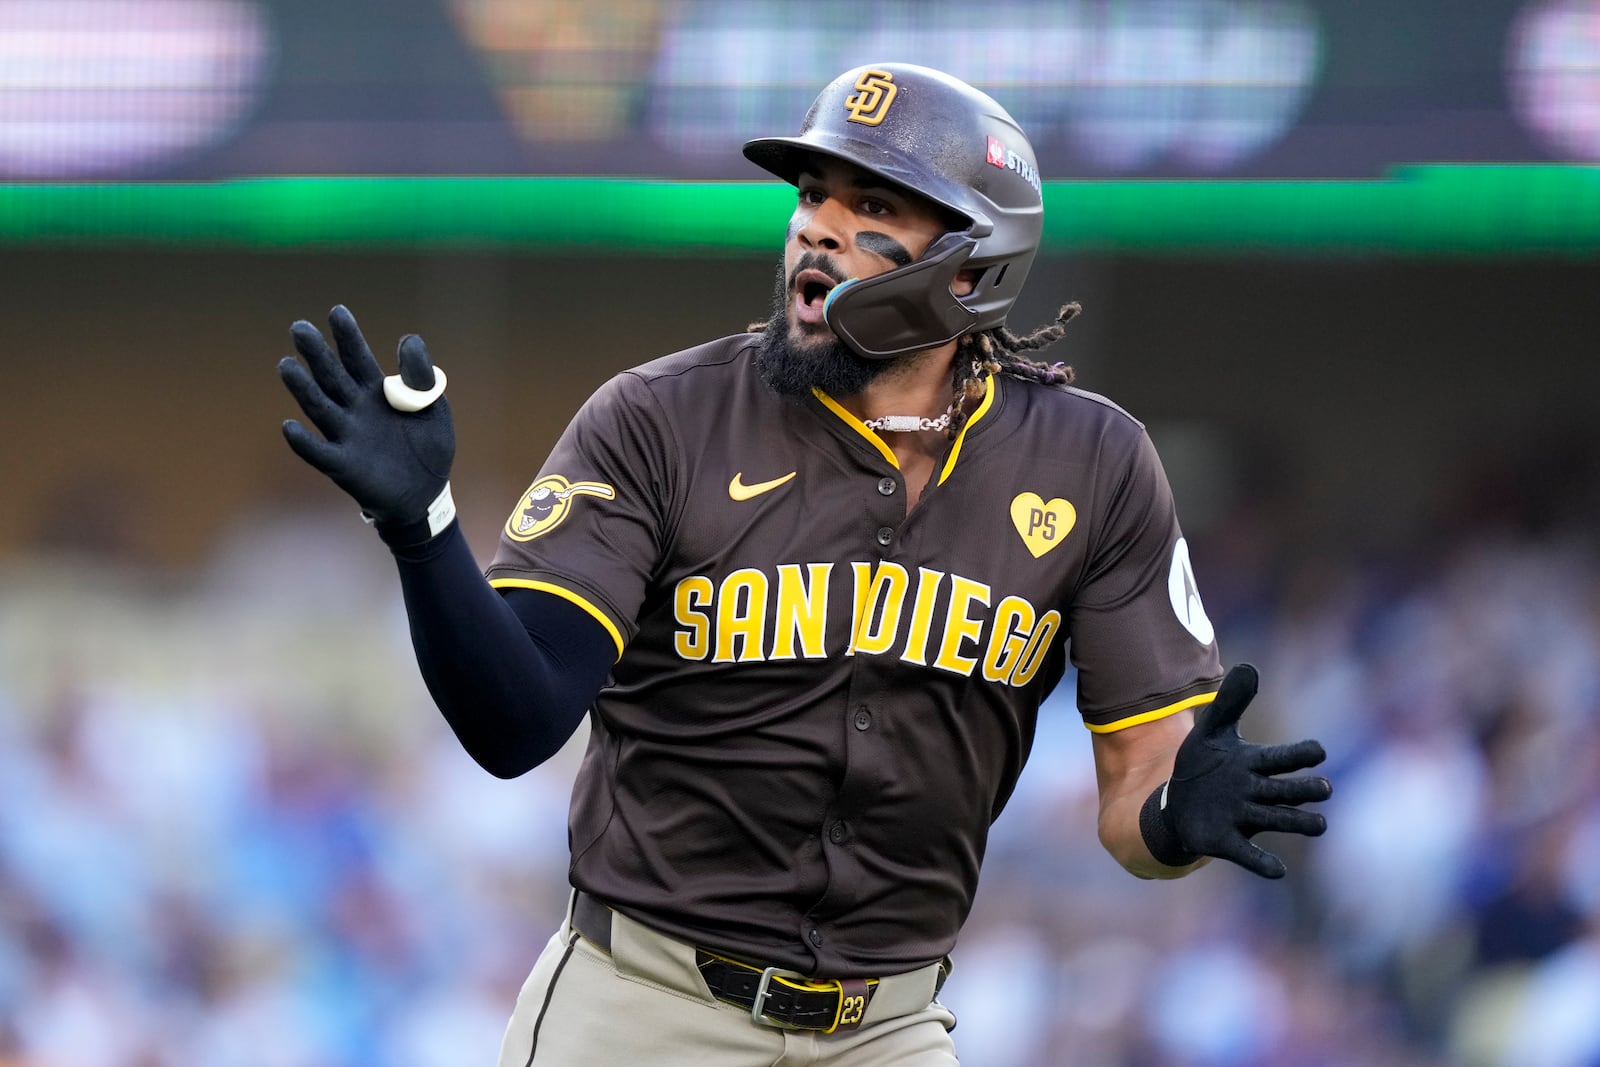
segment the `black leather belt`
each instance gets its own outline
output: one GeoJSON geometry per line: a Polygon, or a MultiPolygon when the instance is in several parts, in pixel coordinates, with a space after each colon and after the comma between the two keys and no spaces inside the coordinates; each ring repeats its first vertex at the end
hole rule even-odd
{"type": "MultiPolygon", "coordinates": [[[[879,979],[816,979],[779,967],[762,967],[733,960],[696,948],[697,966],[713,997],[750,1010],[754,1022],[771,1027],[820,1031],[828,1033],[858,1028],[878,987],[879,979]]],[[[576,894],[572,924],[580,934],[610,954],[611,950],[611,909],[597,899],[581,891],[576,894]]],[[[934,991],[942,986],[947,971],[941,966],[934,991]]]]}

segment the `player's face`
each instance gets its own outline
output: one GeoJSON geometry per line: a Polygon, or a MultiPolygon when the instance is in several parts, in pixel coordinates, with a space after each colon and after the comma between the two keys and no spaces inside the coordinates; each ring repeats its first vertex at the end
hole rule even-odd
{"type": "Polygon", "coordinates": [[[905,359],[865,360],[833,335],[822,314],[827,292],[847,278],[867,278],[917,260],[935,238],[963,224],[920,196],[885,182],[851,164],[819,156],[798,181],[798,203],[789,227],[783,261],[779,268],[772,315],[763,337],[760,366],[767,383],[782,395],[808,395],[814,386],[837,398],[856,395],[873,379],[905,359]]]}
{"type": "Polygon", "coordinates": [[[785,272],[790,281],[787,314],[790,335],[794,340],[818,334],[832,334],[823,318],[824,300],[832,286],[847,278],[867,278],[907,264],[920,257],[934,239],[961,224],[927,199],[883,180],[851,164],[818,155],[798,179],[798,203],[790,223],[785,250],[785,272]],[[818,268],[818,259],[826,260],[827,268],[818,268]]]}

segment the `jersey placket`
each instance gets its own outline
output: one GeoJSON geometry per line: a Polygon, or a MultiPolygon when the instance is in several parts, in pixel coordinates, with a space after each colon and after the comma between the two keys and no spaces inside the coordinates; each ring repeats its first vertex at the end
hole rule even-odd
{"type": "MultiPolygon", "coordinates": [[[[866,617],[853,620],[849,682],[843,708],[844,772],[831,804],[825,809],[816,836],[828,875],[822,894],[800,918],[799,938],[816,956],[818,974],[827,974],[845,962],[830,943],[830,921],[845,916],[854,902],[847,897],[848,887],[860,887],[874,880],[862,867],[861,849],[869,846],[870,834],[863,837],[860,830],[872,817],[873,782],[870,771],[876,762],[873,749],[881,743],[886,717],[895,713],[890,698],[896,686],[896,675],[906,669],[896,656],[855,652],[856,643],[871,624],[875,598],[868,596],[866,617]]],[[[866,485],[848,494],[852,506],[860,507],[863,518],[860,559],[870,561],[874,574],[883,563],[897,563],[914,576],[919,568],[908,559],[907,525],[929,511],[929,485],[915,509],[907,513],[905,479],[886,444],[868,430],[858,429],[827,410],[819,413],[844,446],[857,471],[847,476],[866,485]]],[[[946,457],[942,456],[935,469],[942,469],[946,457]]]]}

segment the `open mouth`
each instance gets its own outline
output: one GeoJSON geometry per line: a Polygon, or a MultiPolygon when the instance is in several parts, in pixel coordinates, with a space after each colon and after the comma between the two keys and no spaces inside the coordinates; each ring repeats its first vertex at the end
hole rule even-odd
{"type": "Polygon", "coordinates": [[[797,321],[806,324],[814,324],[823,322],[823,311],[827,296],[837,283],[831,276],[817,269],[806,269],[797,274],[794,284],[794,304],[797,321]]]}

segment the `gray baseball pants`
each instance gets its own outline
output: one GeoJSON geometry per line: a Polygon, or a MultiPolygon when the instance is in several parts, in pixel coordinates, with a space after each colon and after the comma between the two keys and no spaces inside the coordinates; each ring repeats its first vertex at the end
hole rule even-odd
{"type": "Polygon", "coordinates": [[[542,952],[521,990],[503,1040],[497,1067],[958,1067],[949,1031],[955,1024],[955,1016],[935,999],[935,966],[881,979],[858,1028],[829,1034],[818,1031],[777,1029],[754,1022],[750,1010],[712,998],[698,969],[694,947],[669,938],[617,913],[612,913],[609,954],[573,929],[570,904],[567,918],[542,952]]]}

